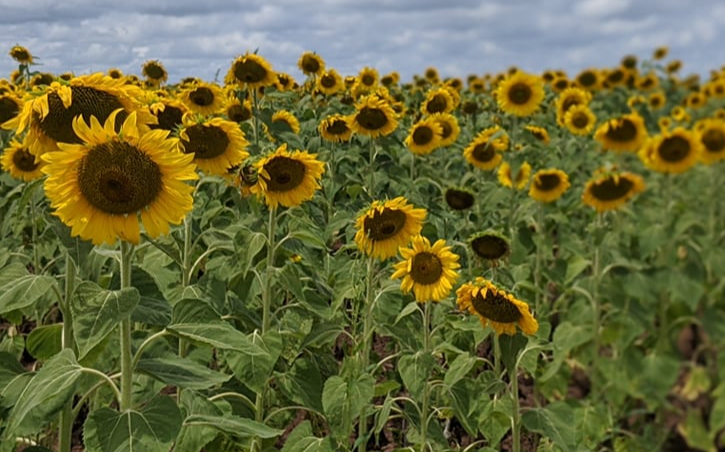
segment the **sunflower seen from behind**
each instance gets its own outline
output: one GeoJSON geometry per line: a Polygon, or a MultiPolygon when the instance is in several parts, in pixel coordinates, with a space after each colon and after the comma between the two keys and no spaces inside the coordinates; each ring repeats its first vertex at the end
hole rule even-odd
{"type": "Polygon", "coordinates": [[[413,237],[420,234],[426,214],[426,209],[416,208],[403,197],[398,197],[391,200],[383,201],[376,200],[357,218],[355,223],[356,233],[354,239],[358,247],[364,254],[381,260],[385,260],[396,255],[400,247],[407,246],[413,237]]]}
{"type": "Polygon", "coordinates": [[[260,198],[264,198],[265,202],[270,208],[275,209],[280,205],[287,207],[295,207],[313,198],[316,191],[321,187],[319,182],[325,170],[323,162],[317,160],[317,154],[312,154],[304,150],[288,151],[287,144],[283,144],[272,153],[256,162],[256,183],[250,187],[250,192],[255,194],[260,198]]]}
{"type": "Polygon", "coordinates": [[[407,147],[413,154],[420,155],[427,155],[431,153],[440,145],[443,129],[441,125],[433,118],[427,117],[420,120],[412,126],[409,133],[404,142],[407,147]]]}
{"type": "Polygon", "coordinates": [[[537,76],[525,73],[521,71],[517,71],[512,75],[503,80],[498,86],[496,93],[496,98],[499,108],[506,113],[512,114],[518,116],[528,116],[537,111],[544,98],[544,89],[542,80],[537,76]]]}
{"type": "Polygon", "coordinates": [[[227,170],[242,163],[249,155],[246,149],[248,144],[243,132],[237,123],[220,118],[207,119],[203,117],[188,114],[183,117],[183,126],[179,133],[179,148],[183,154],[191,154],[198,168],[208,174],[223,176],[227,175],[227,170]]]}
{"type": "Polygon", "coordinates": [[[42,169],[44,162],[38,157],[29,152],[26,145],[16,139],[13,139],[4,150],[0,161],[3,170],[9,173],[13,178],[27,182],[37,179],[43,176],[42,169]]]}
{"type": "Polygon", "coordinates": [[[431,302],[438,302],[444,299],[451,293],[453,286],[459,276],[457,270],[460,266],[459,262],[459,256],[453,253],[445,240],[439,239],[432,245],[426,237],[418,235],[413,237],[409,247],[401,247],[399,251],[403,260],[392,265],[395,270],[390,279],[402,279],[400,288],[403,293],[413,292],[417,303],[431,302]]]}
{"type": "Polygon", "coordinates": [[[490,281],[478,276],[474,281],[463,284],[456,292],[458,308],[462,311],[466,311],[478,317],[483,327],[489,326],[499,335],[503,334],[516,335],[517,326],[524,334],[533,335],[538,331],[538,323],[531,313],[527,303],[517,298],[512,294],[498,287],[490,281]]]}
{"type": "Polygon", "coordinates": [[[569,189],[570,185],[568,175],[564,172],[558,169],[544,169],[536,172],[532,178],[531,185],[529,191],[529,196],[534,200],[545,203],[551,203],[558,199],[569,189]]]}
{"type": "Polygon", "coordinates": [[[177,152],[177,140],[169,137],[169,131],[139,128],[137,113],[127,115],[118,132],[116,131],[117,117],[123,111],[119,109],[111,113],[103,125],[93,116],[87,124],[81,115],[73,121],[74,133],[81,139],[79,144],[59,144],[62,152],[45,152],[42,157],[47,164],[41,169],[48,177],[45,182],[45,191],[55,215],[71,228],[71,235],[90,240],[97,245],[104,243],[112,244],[118,239],[137,244],[140,239],[140,219],[147,234],[153,238],[169,233],[169,224],[180,224],[193,206],[192,186],[185,182],[198,179],[192,156],[177,152]]]}
{"type": "Polygon", "coordinates": [[[582,201],[587,205],[593,208],[598,212],[603,212],[616,209],[622,206],[639,193],[645,189],[644,179],[639,175],[629,172],[622,172],[615,169],[609,169],[603,168],[596,171],[593,177],[589,180],[585,186],[582,197],[582,201]]]}

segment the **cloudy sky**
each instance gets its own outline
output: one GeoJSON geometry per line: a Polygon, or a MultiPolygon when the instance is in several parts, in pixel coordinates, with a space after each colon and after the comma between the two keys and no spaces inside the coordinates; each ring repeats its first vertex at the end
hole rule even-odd
{"type": "Polygon", "coordinates": [[[196,0],[0,0],[0,58],[0,76],[6,76],[17,66],[7,53],[14,44],[24,45],[44,64],[37,69],[58,73],[68,71],[81,74],[116,68],[138,75],[145,60],[160,60],[169,72],[171,83],[188,76],[222,80],[234,57],[256,49],[277,70],[287,72],[299,80],[304,79],[296,64],[303,51],[315,51],[343,75],[357,74],[364,66],[376,67],[382,74],[397,69],[404,81],[434,65],[444,77],[502,71],[512,65],[537,73],[547,69],[564,69],[572,76],[584,68],[616,65],[626,53],[648,58],[656,46],[669,45],[670,57],[683,60],[685,73],[697,72],[705,76],[725,63],[725,3],[721,0],[527,0],[196,0]]]}

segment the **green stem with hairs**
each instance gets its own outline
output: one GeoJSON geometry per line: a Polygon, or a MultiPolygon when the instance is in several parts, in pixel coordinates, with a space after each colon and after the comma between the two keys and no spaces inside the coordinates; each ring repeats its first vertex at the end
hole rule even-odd
{"type": "MultiPolygon", "coordinates": [[[[421,428],[420,432],[421,436],[421,452],[425,452],[427,448],[428,416],[430,391],[428,377],[424,382],[420,418],[421,416],[421,428]]],[[[426,356],[431,353],[431,332],[430,328],[431,314],[431,301],[427,302],[424,302],[423,311],[423,352],[426,356]]]]}
{"type": "Polygon", "coordinates": [[[33,273],[38,275],[41,270],[40,265],[40,260],[38,246],[38,236],[36,216],[37,215],[35,201],[35,194],[33,190],[29,204],[30,204],[31,224],[31,237],[33,252],[33,273]]]}
{"type": "MultiPolygon", "coordinates": [[[[64,296],[59,306],[61,310],[63,320],[62,339],[62,348],[67,349],[74,349],[74,344],[72,328],[72,313],[70,307],[70,302],[75,286],[76,268],[75,263],[68,252],[66,255],[65,280],[64,296]]],[[[69,399],[64,406],[60,414],[58,452],[70,452],[72,445],[72,429],[74,417],[73,414],[73,401],[69,399]]]]}
{"type": "MultiPolygon", "coordinates": [[[[121,321],[120,330],[121,368],[121,392],[120,411],[123,412],[132,408],[133,376],[133,363],[131,344],[131,331],[132,329],[130,317],[121,321]]],[[[131,287],[131,260],[134,246],[125,241],[121,241],[121,261],[120,268],[121,290],[131,287]]]]}
{"type": "Polygon", "coordinates": [[[512,400],[513,405],[512,414],[512,452],[521,452],[521,428],[519,394],[517,370],[518,368],[518,359],[510,373],[512,400]]]}
{"type": "MultiPolygon", "coordinates": [[[[366,278],[366,290],[363,311],[363,326],[362,339],[360,347],[360,352],[361,371],[366,372],[369,365],[369,358],[373,333],[373,309],[374,301],[373,294],[375,274],[375,258],[371,256],[368,258],[366,278]]],[[[359,415],[359,433],[358,437],[362,438],[367,435],[367,417],[365,408],[364,406],[359,415]]],[[[365,452],[366,448],[366,441],[362,441],[359,445],[358,452],[365,452]]]]}
{"type": "Polygon", "coordinates": [[[370,198],[374,200],[375,194],[375,158],[376,156],[375,141],[373,138],[369,138],[369,166],[368,170],[369,176],[368,186],[370,198]]]}

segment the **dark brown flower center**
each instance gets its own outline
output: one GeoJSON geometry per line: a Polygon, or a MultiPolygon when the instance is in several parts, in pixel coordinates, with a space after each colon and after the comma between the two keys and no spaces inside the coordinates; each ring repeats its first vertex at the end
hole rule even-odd
{"type": "Polygon", "coordinates": [[[398,232],[404,228],[407,218],[405,212],[395,209],[385,208],[382,212],[375,210],[372,216],[366,216],[364,220],[363,227],[369,239],[373,241],[381,241],[392,237],[398,234],[398,232]]]}
{"type": "Polygon", "coordinates": [[[364,129],[371,130],[377,130],[383,127],[388,123],[388,119],[385,113],[381,109],[377,108],[364,107],[356,114],[356,120],[364,129]]]}
{"type": "Polygon", "coordinates": [[[113,214],[133,214],[147,206],[155,200],[162,189],[162,174],[157,164],[144,152],[128,143],[117,141],[100,144],[90,149],[81,161],[78,170],[78,182],[80,190],[86,200],[96,208],[106,213],[113,214]]]}
{"type": "Polygon", "coordinates": [[[33,77],[31,81],[31,85],[34,86],[49,85],[53,82],[54,78],[55,77],[51,74],[47,73],[40,73],[33,77]]]}
{"type": "Polygon", "coordinates": [[[442,128],[442,139],[444,140],[448,138],[453,132],[453,127],[447,122],[449,121],[441,120],[437,122],[442,128]]]}
{"type": "Polygon", "coordinates": [[[510,87],[508,91],[508,97],[511,102],[517,105],[523,105],[527,103],[531,98],[533,94],[532,88],[528,84],[521,82],[519,82],[510,87]]]}
{"type": "MultiPolygon", "coordinates": [[[[73,131],[72,122],[75,117],[82,115],[84,121],[89,124],[91,116],[95,116],[102,125],[113,111],[123,107],[118,98],[112,94],[91,87],[79,86],[71,86],[72,95],[70,108],[65,108],[59,95],[54,92],[48,94],[49,114],[38,123],[43,133],[57,142],[79,144],[83,142],[73,131]]],[[[116,117],[114,130],[118,131],[128,115],[125,111],[121,111],[116,117]]]]}
{"type": "Polygon", "coordinates": [[[560,90],[560,91],[566,89],[569,85],[569,81],[565,79],[561,78],[555,81],[553,85],[555,89],[560,90]]]}
{"type": "Polygon", "coordinates": [[[342,135],[348,132],[349,128],[346,121],[342,119],[336,119],[326,128],[326,132],[332,135],[342,135]]]}
{"type": "Polygon", "coordinates": [[[488,289],[484,297],[480,291],[475,297],[472,297],[472,305],[476,312],[485,318],[500,323],[510,323],[517,322],[522,316],[517,306],[510,301],[502,294],[496,290],[488,289]]]}
{"type": "Polygon", "coordinates": [[[535,178],[534,183],[536,187],[540,191],[548,192],[555,189],[559,186],[561,182],[561,178],[556,174],[540,174],[535,178]]]}
{"type": "Polygon", "coordinates": [[[616,69],[608,74],[606,80],[613,84],[617,84],[623,81],[624,79],[624,72],[620,69],[616,69]]]}
{"type": "Polygon", "coordinates": [[[230,120],[236,122],[243,122],[250,119],[252,117],[252,113],[250,109],[240,104],[234,104],[227,109],[227,115],[230,120]]]}
{"type": "Polygon", "coordinates": [[[17,61],[20,62],[26,62],[30,60],[31,59],[31,55],[27,49],[21,48],[14,48],[11,52],[11,57],[17,61]]]}
{"type": "Polygon", "coordinates": [[[478,113],[478,105],[476,102],[468,101],[463,104],[462,109],[463,113],[467,114],[468,115],[472,115],[478,113]]]}
{"type": "Polygon", "coordinates": [[[489,162],[495,157],[496,153],[494,146],[487,142],[476,145],[472,153],[474,159],[480,162],[489,162]]]}
{"type": "Polygon", "coordinates": [[[479,257],[489,260],[495,260],[503,258],[509,251],[509,243],[504,239],[495,235],[486,234],[474,238],[471,242],[471,246],[473,250],[479,257]]]}
{"type": "Polygon", "coordinates": [[[189,93],[189,99],[196,105],[203,107],[205,107],[213,104],[214,100],[214,94],[212,90],[206,87],[198,87],[189,93]]]}
{"type": "Polygon", "coordinates": [[[329,89],[335,87],[336,83],[336,79],[333,75],[329,74],[325,74],[321,77],[320,82],[321,86],[329,89]]]}
{"type": "Polygon", "coordinates": [[[428,252],[420,252],[413,256],[411,265],[410,276],[415,283],[426,285],[438,283],[443,273],[443,268],[440,260],[435,254],[428,252]]]}
{"type": "Polygon", "coordinates": [[[587,71],[579,75],[577,81],[584,87],[589,87],[594,86],[597,82],[597,75],[593,72],[587,71]]]}
{"type": "Polygon", "coordinates": [[[15,117],[18,113],[20,109],[19,103],[12,98],[8,96],[0,97],[0,124],[15,117]]]}
{"type": "Polygon", "coordinates": [[[145,66],[143,71],[145,75],[151,79],[156,80],[163,79],[166,75],[166,71],[160,66],[154,63],[150,63],[145,66]]]}
{"type": "Polygon", "coordinates": [[[448,189],[445,194],[445,199],[450,208],[457,210],[464,210],[469,208],[473,206],[475,200],[473,194],[469,192],[461,190],[453,189],[448,189]]]}
{"type": "Polygon", "coordinates": [[[182,120],[183,112],[180,108],[168,105],[166,105],[163,111],[159,111],[157,115],[158,124],[149,125],[151,129],[159,129],[172,131],[182,124],[182,120]]]}
{"type": "Polygon", "coordinates": [[[321,69],[320,63],[316,57],[309,55],[304,55],[301,66],[303,70],[307,73],[316,73],[321,69]]]}
{"type": "Polygon", "coordinates": [[[230,142],[229,138],[224,130],[215,126],[206,126],[201,124],[197,124],[187,128],[186,133],[190,139],[187,140],[182,138],[181,143],[186,154],[193,153],[195,159],[212,159],[225,153],[230,142]]]}
{"type": "Polygon", "coordinates": [[[374,75],[365,73],[360,79],[362,84],[369,87],[374,86],[376,82],[376,79],[374,75]]]}
{"type": "Polygon", "coordinates": [[[24,172],[32,172],[36,170],[40,164],[36,162],[35,157],[28,150],[24,149],[20,149],[13,154],[12,159],[15,167],[19,169],[24,172]]]}
{"type": "Polygon", "coordinates": [[[578,129],[582,129],[586,128],[589,124],[589,119],[588,115],[584,112],[577,112],[573,116],[572,120],[572,124],[578,129]]]}
{"type": "Polygon", "coordinates": [[[689,140],[677,135],[673,135],[664,139],[657,149],[657,151],[661,158],[667,162],[676,163],[686,158],[692,151],[689,140]]]}
{"type": "Polygon", "coordinates": [[[701,140],[707,152],[711,152],[716,153],[725,150],[725,133],[718,129],[707,129],[702,135],[701,140]]]}
{"type": "Polygon", "coordinates": [[[266,78],[268,73],[266,69],[257,62],[249,58],[245,58],[244,60],[238,61],[234,64],[233,72],[237,80],[246,83],[258,83],[262,81],[266,78]]]}
{"type": "Polygon", "coordinates": [[[298,160],[283,156],[276,156],[264,165],[264,170],[270,175],[267,181],[267,190],[275,192],[284,192],[292,190],[299,186],[304,180],[306,169],[304,163],[298,160]]]}
{"type": "Polygon", "coordinates": [[[632,181],[625,177],[620,176],[618,184],[615,180],[613,176],[593,184],[590,189],[590,192],[595,199],[602,201],[612,201],[621,199],[627,196],[633,188],[634,184],[632,181]]]}
{"type": "Polygon", "coordinates": [[[431,114],[436,113],[445,112],[448,106],[448,102],[445,96],[441,94],[435,94],[426,104],[426,111],[431,114]]]}
{"type": "Polygon", "coordinates": [[[429,144],[433,141],[435,135],[432,129],[428,126],[417,126],[412,135],[412,141],[417,145],[421,146],[429,144]]]}
{"type": "Polygon", "coordinates": [[[605,136],[610,140],[620,142],[629,142],[635,139],[637,136],[638,129],[632,121],[628,119],[624,119],[617,123],[611,122],[605,136]]]}
{"type": "Polygon", "coordinates": [[[561,106],[561,112],[562,114],[567,112],[570,108],[576,105],[584,103],[583,102],[583,100],[577,95],[572,95],[568,97],[567,97],[562,101],[561,106]]]}

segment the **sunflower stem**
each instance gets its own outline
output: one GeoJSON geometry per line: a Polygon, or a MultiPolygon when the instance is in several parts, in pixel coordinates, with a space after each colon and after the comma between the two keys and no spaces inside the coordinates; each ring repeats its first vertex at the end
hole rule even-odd
{"type": "MultiPolygon", "coordinates": [[[[427,433],[428,421],[429,399],[429,385],[428,378],[426,378],[423,385],[423,389],[421,409],[421,428],[420,432],[421,436],[421,452],[425,452],[427,448],[427,433]]],[[[430,329],[431,311],[431,307],[430,306],[432,302],[424,302],[423,311],[423,351],[426,356],[431,353],[431,333],[430,329]]]]}
{"type": "MultiPolygon", "coordinates": [[[[120,411],[122,412],[130,409],[132,404],[133,375],[132,362],[131,337],[131,319],[127,318],[121,321],[120,330],[121,364],[121,392],[120,411]]],[[[120,270],[121,290],[131,287],[131,259],[134,246],[127,242],[122,240],[120,245],[121,251],[121,261],[120,270]]]]}
{"type": "Polygon", "coordinates": [[[541,287],[542,259],[542,248],[546,240],[547,236],[544,224],[544,203],[538,203],[536,226],[540,241],[536,248],[535,262],[534,281],[535,286],[537,289],[535,296],[535,312],[539,314],[542,300],[543,288],[541,287]]]}
{"type": "Polygon", "coordinates": [[[493,335],[494,359],[494,374],[495,378],[499,378],[501,374],[501,350],[499,338],[499,334],[494,330],[491,334],[493,335]]]}
{"type": "Polygon", "coordinates": [[[416,175],[416,167],[415,169],[416,163],[416,155],[413,153],[411,153],[411,157],[410,171],[410,175],[411,182],[412,184],[415,179],[416,175]]]}
{"type": "MultiPolygon", "coordinates": [[[[183,246],[182,267],[181,271],[182,275],[182,288],[189,286],[191,277],[190,271],[191,263],[192,237],[192,214],[190,211],[184,218],[184,239],[183,246]]],[[[186,342],[183,338],[179,338],[178,343],[178,353],[180,358],[186,357],[188,344],[186,342]]],[[[181,398],[182,388],[178,386],[176,395],[177,399],[177,403],[181,403],[181,398]]]]}
{"type": "MultiPolygon", "coordinates": [[[[601,324],[601,303],[598,295],[601,276],[600,272],[601,268],[600,243],[596,241],[594,245],[592,268],[593,280],[591,292],[593,307],[593,345],[592,368],[596,371],[598,367],[600,344],[600,336],[599,332],[601,324]]],[[[600,240],[599,237],[602,227],[603,213],[596,213],[594,240],[600,240]]]]}
{"type": "Polygon", "coordinates": [[[36,216],[37,215],[35,201],[35,196],[34,189],[29,203],[30,207],[30,211],[31,219],[30,217],[31,227],[31,237],[33,253],[33,273],[38,274],[41,270],[40,266],[40,262],[38,244],[38,236],[36,216]]]}
{"type": "MultiPolygon", "coordinates": [[[[360,354],[361,368],[362,372],[366,372],[369,365],[369,358],[372,338],[373,294],[373,290],[375,274],[375,259],[371,255],[368,259],[366,279],[366,285],[365,304],[363,310],[363,327],[362,342],[360,350],[360,354]]],[[[367,414],[364,406],[359,414],[359,438],[364,438],[367,434],[367,414]]],[[[364,440],[359,444],[358,452],[365,452],[368,441],[364,440]]]]}
{"type": "Polygon", "coordinates": [[[369,138],[369,166],[368,171],[369,175],[368,188],[371,199],[374,199],[375,189],[375,141],[373,138],[369,138]]]}
{"type": "Polygon", "coordinates": [[[252,113],[254,124],[254,141],[256,153],[260,151],[259,146],[259,129],[260,125],[258,111],[258,102],[257,89],[253,87],[252,91],[253,97],[253,115],[252,113]]]}
{"type": "Polygon", "coordinates": [[[512,452],[521,452],[521,438],[520,405],[519,400],[518,375],[518,364],[515,364],[510,372],[511,388],[512,401],[513,405],[512,414],[512,452]]]}
{"type": "MultiPolygon", "coordinates": [[[[65,280],[64,296],[60,304],[60,308],[63,320],[62,339],[62,348],[74,348],[72,325],[72,313],[70,309],[70,300],[74,290],[76,271],[75,263],[68,252],[66,255],[65,280]]],[[[59,441],[58,452],[69,452],[71,449],[72,430],[74,418],[73,411],[73,401],[69,399],[64,406],[60,414],[59,429],[59,441]]]]}

